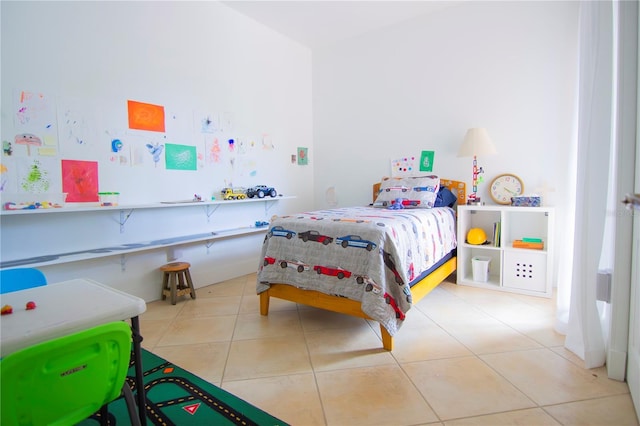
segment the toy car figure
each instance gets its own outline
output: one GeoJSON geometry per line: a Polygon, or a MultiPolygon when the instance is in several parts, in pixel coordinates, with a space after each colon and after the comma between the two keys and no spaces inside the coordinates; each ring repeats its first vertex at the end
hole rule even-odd
{"type": "Polygon", "coordinates": [[[381,255],[382,253],[384,263],[389,270],[394,274],[395,280],[399,285],[404,285],[404,282],[398,271],[397,271],[395,263],[390,253],[387,252],[382,249],[380,249],[381,255]]]}
{"type": "Polygon", "coordinates": [[[399,198],[395,200],[390,201],[393,206],[397,203],[401,204],[403,206],[411,206],[416,207],[420,204],[420,200],[412,200],[405,198],[399,198]]]}
{"type": "Polygon", "coordinates": [[[274,236],[284,237],[288,239],[290,239],[297,234],[295,233],[297,232],[293,231],[284,229],[282,226],[274,226],[268,231],[267,236],[271,237],[274,236]]]}
{"type": "Polygon", "coordinates": [[[305,264],[305,263],[298,260],[280,260],[280,265],[283,269],[289,267],[295,269],[300,273],[310,269],[309,265],[305,264]]]}
{"type": "Polygon", "coordinates": [[[319,232],[314,230],[310,230],[299,233],[299,238],[306,242],[310,240],[318,242],[327,245],[333,242],[333,238],[329,236],[319,234],[319,232]]]}
{"type": "Polygon", "coordinates": [[[336,243],[340,245],[345,248],[350,247],[355,247],[364,248],[368,251],[370,251],[377,246],[374,242],[362,239],[359,235],[348,235],[346,236],[340,237],[336,239],[336,243]]]}
{"type": "Polygon", "coordinates": [[[434,186],[422,186],[420,187],[413,187],[413,190],[417,192],[436,192],[436,187],[434,186]]]}
{"type": "Polygon", "coordinates": [[[374,280],[367,276],[365,276],[359,275],[361,276],[356,276],[356,282],[359,284],[365,284],[365,291],[368,292],[372,292],[376,294],[380,294],[382,289],[381,288],[374,280]]]}
{"type": "Polygon", "coordinates": [[[263,198],[267,195],[271,196],[272,198],[277,196],[277,191],[273,187],[269,187],[265,185],[257,185],[247,189],[246,194],[250,199],[256,196],[259,198],[263,198]]]}
{"type": "Polygon", "coordinates": [[[409,191],[409,188],[405,186],[390,186],[392,187],[385,188],[386,193],[387,192],[394,191],[400,191],[405,192],[409,191]]]}
{"type": "Polygon", "coordinates": [[[339,279],[348,278],[353,274],[349,271],[342,268],[338,266],[325,266],[317,265],[313,268],[318,274],[322,274],[331,276],[335,276],[339,279]]]}
{"type": "Polygon", "coordinates": [[[360,223],[368,223],[371,221],[361,219],[347,218],[334,218],[333,221],[338,222],[360,223]]]}
{"type": "Polygon", "coordinates": [[[397,304],[395,299],[390,295],[386,292],[384,295],[385,300],[387,304],[391,305],[391,306],[395,312],[397,318],[401,320],[405,320],[405,315],[400,309],[397,304]]]}
{"type": "Polygon", "coordinates": [[[246,195],[245,191],[241,188],[234,188],[226,187],[221,190],[221,193],[224,200],[238,200],[245,199],[246,195]]]}

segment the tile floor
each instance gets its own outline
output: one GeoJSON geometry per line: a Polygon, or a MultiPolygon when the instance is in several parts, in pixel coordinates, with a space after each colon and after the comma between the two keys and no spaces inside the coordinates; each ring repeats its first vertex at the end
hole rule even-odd
{"type": "Polygon", "coordinates": [[[639,425],[626,383],[607,379],[605,368],[589,370],[583,368],[581,360],[563,348],[563,336],[553,331],[554,304],[552,300],[465,287],[446,281],[408,312],[407,320],[396,337],[394,351],[382,350],[377,323],[272,299],[269,317],[261,317],[255,289],[255,273],[199,289],[196,301],[184,296],[175,306],[164,300],[149,303],[141,321],[144,347],[238,396],[292,425],[615,425],[639,425]]]}

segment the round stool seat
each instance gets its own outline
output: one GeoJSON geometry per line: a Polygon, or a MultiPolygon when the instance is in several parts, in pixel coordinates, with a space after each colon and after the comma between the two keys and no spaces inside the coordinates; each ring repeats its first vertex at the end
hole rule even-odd
{"type": "Polygon", "coordinates": [[[165,300],[167,296],[171,296],[171,302],[174,306],[177,301],[177,297],[189,294],[192,299],[196,299],[196,294],[191,277],[189,269],[191,263],[185,262],[173,262],[164,265],[159,268],[163,273],[162,300],[165,300]]]}
{"type": "Polygon", "coordinates": [[[190,263],[186,262],[174,262],[163,265],[160,269],[160,270],[167,272],[174,272],[183,271],[187,269],[191,266],[190,263]]]}

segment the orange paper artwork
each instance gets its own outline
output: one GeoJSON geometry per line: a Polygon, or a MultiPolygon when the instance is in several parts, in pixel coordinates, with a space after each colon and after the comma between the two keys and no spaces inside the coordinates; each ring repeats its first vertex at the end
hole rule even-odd
{"type": "Polygon", "coordinates": [[[129,128],[134,129],[161,132],[165,132],[165,122],[164,107],[162,106],[128,100],[128,112],[129,128]]]}

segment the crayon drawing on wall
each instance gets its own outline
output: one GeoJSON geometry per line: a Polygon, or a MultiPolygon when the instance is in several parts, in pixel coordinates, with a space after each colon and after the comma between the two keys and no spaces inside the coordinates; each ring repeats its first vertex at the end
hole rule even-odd
{"type": "Polygon", "coordinates": [[[205,162],[208,164],[215,164],[220,163],[221,159],[221,152],[220,143],[217,137],[205,138],[205,162]]]}
{"type": "Polygon", "coordinates": [[[128,110],[128,116],[129,128],[132,129],[160,132],[165,132],[165,116],[164,107],[162,106],[127,100],[128,110]]]}
{"type": "Polygon", "coordinates": [[[159,143],[160,142],[157,142],[153,143],[148,143],[145,145],[147,149],[149,154],[151,154],[155,168],[160,162],[162,153],[163,153],[165,146],[159,143]]]}
{"type": "Polygon", "coordinates": [[[57,118],[59,131],[58,131],[60,150],[64,156],[77,158],[81,156],[91,155],[91,152],[96,149],[94,145],[95,139],[90,137],[90,128],[89,123],[94,115],[90,110],[86,103],[78,99],[65,97],[58,100],[57,118]]]}
{"type": "Polygon", "coordinates": [[[50,191],[51,182],[48,170],[43,166],[39,160],[32,160],[29,164],[25,164],[20,173],[20,189],[25,192],[30,193],[42,193],[50,191]]]}
{"type": "Polygon", "coordinates": [[[415,174],[418,169],[417,164],[416,165],[417,160],[415,156],[406,156],[391,160],[391,176],[394,177],[410,176],[415,174]]]}
{"type": "Polygon", "coordinates": [[[52,101],[52,97],[45,94],[22,90],[16,90],[14,96],[14,123],[16,133],[12,141],[6,141],[11,145],[12,154],[20,156],[32,156],[43,155],[50,156],[57,155],[58,145],[58,136],[55,105],[52,101]]]}
{"type": "Polygon", "coordinates": [[[99,182],[98,181],[98,162],[93,161],[61,160],[62,164],[62,188],[63,192],[68,193],[66,202],[96,202],[99,200],[98,195],[99,182]]]}
{"type": "Polygon", "coordinates": [[[194,146],[171,144],[165,144],[165,153],[166,169],[177,170],[197,170],[197,160],[196,147],[194,146]]]}
{"type": "Polygon", "coordinates": [[[107,137],[103,142],[108,144],[109,149],[108,162],[114,165],[125,166],[130,165],[130,160],[129,156],[130,147],[128,141],[128,139],[118,134],[121,132],[112,131],[114,132],[107,132],[107,137]]]}
{"type": "Polygon", "coordinates": [[[220,130],[219,118],[217,114],[211,113],[195,113],[196,120],[199,124],[199,129],[200,133],[214,133],[220,130]]]}

